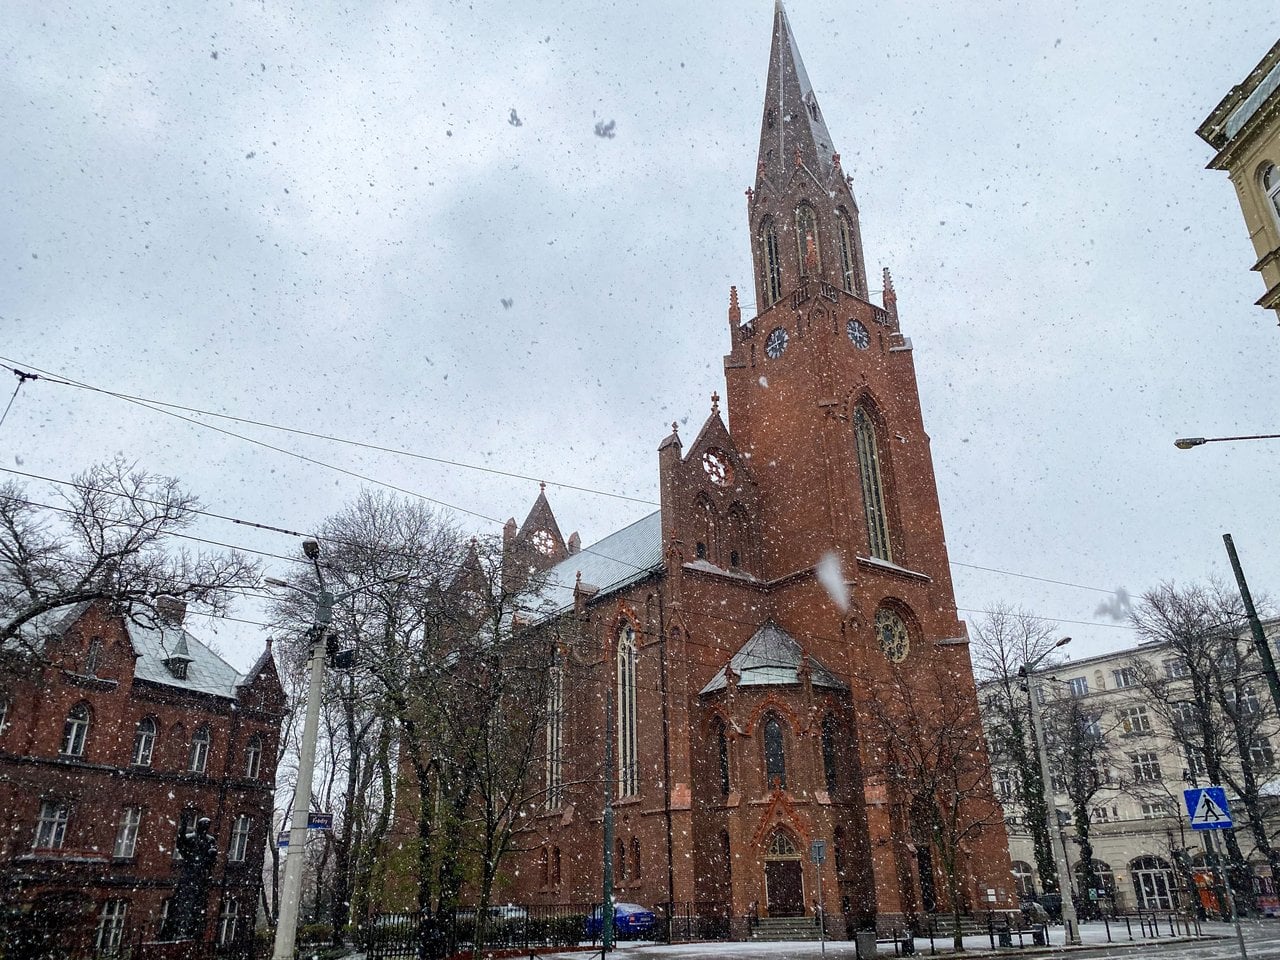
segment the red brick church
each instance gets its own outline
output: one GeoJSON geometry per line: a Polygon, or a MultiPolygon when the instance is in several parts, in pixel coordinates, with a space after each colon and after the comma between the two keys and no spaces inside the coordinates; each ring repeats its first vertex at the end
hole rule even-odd
{"type": "MultiPolygon", "coordinates": [[[[935,855],[909,824],[909,803],[888,778],[868,710],[870,691],[901,679],[946,671],[953,702],[976,705],[965,626],[957,616],[929,445],[921,415],[911,340],[904,335],[887,269],[881,305],[870,302],[856,200],[780,3],[775,16],[755,185],[747,194],[758,314],[744,319],[736,290],[730,292],[724,360],[728,422],[715,396],[706,423],[690,442],[674,431],[658,445],[661,509],[585,549],[564,538],[544,493],[521,526],[507,525],[508,548],[542,557],[565,646],[550,699],[544,801],[503,873],[514,879],[501,896],[535,904],[600,902],[603,742],[610,735],[616,756],[614,868],[618,898],[648,906],[687,902],[734,915],[791,916],[813,913],[822,868],[826,911],[860,925],[948,909],[935,855]],[[809,863],[810,842],[826,841],[826,864],[809,863]],[[606,688],[612,689],[613,716],[605,716],[606,688]]],[[[996,816],[966,844],[962,895],[966,910],[1010,906],[1012,891],[1003,825],[996,816]]],[[[994,811],[989,782],[968,803],[994,811]]]]}

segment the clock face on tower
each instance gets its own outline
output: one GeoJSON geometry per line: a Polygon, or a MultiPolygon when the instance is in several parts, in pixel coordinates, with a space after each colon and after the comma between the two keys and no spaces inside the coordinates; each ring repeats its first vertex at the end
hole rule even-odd
{"type": "Polygon", "coordinates": [[[767,356],[771,359],[776,359],[782,355],[786,348],[788,343],[788,335],[785,329],[781,327],[776,327],[768,335],[766,340],[765,349],[767,356]]]}
{"type": "Polygon", "coordinates": [[[868,349],[871,342],[871,338],[868,330],[862,323],[855,319],[851,319],[847,322],[846,331],[850,340],[858,349],[863,350],[868,349]]]}
{"type": "Polygon", "coordinates": [[[883,609],[877,613],[875,620],[876,632],[883,652],[887,659],[894,663],[902,663],[909,653],[909,635],[905,624],[899,615],[891,610],[883,609]]]}
{"type": "Polygon", "coordinates": [[[733,469],[727,454],[717,448],[713,448],[706,451],[702,458],[702,465],[705,472],[712,482],[719,486],[727,486],[733,480],[733,469]]]}
{"type": "Polygon", "coordinates": [[[532,539],[532,543],[536,550],[544,555],[550,556],[553,552],[555,548],[555,541],[550,532],[544,529],[540,529],[533,534],[532,539]]]}

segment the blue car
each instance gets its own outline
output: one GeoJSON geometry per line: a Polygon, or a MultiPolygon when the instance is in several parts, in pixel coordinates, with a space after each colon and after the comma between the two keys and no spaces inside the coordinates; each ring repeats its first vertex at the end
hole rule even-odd
{"type": "MultiPolygon", "coordinates": [[[[614,927],[615,937],[619,939],[638,939],[646,937],[652,933],[655,923],[655,916],[653,912],[637,904],[618,902],[614,903],[614,927]]],[[[602,908],[598,904],[587,918],[586,925],[586,937],[595,940],[603,938],[602,908]]]]}

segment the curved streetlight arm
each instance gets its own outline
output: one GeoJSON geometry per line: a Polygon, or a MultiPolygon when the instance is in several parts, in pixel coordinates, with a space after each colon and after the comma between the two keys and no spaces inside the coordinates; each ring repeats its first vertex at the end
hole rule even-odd
{"type": "Polygon", "coordinates": [[[1275,439],[1280,439],[1280,434],[1273,434],[1269,435],[1254,435],[1206,438],[1202,437],[1194,437],[1178,438],[1173,442],[1178,449],[1190,449],[1207,443],[1275,439]]]}

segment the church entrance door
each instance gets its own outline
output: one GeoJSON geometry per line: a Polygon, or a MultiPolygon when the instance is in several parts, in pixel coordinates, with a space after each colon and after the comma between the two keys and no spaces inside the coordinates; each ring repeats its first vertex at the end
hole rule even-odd
{"type": "Polygon", "coordinates": [[[800,860],[768,860],[765,865],[769,917],[781,917],[804,916],[804,908],[802,884],[802,866],[800,860]]]}
{"type": "Polygon", "coordinates": [[[766,850],[765,863],[766,897],[769,917],[804,916],[805,912],[803,889],[802,864],[799,852],[791,838],[784,830],[778,830],[773,836],[766,850]]]}

